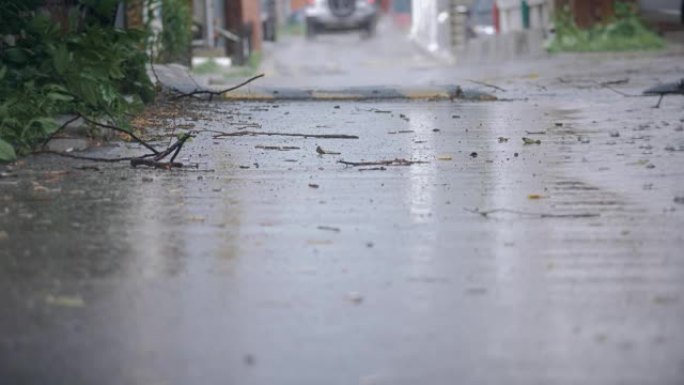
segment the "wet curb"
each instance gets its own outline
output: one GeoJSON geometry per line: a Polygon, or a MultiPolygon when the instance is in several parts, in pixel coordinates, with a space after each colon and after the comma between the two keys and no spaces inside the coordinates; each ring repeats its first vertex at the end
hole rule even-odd
{"type": "Polygon", "coordinates": [[[223,99],[237,101],[269,101],[282,100],[305,101],[353,101],[376,100],[429,100],[436,101],[457,99],[462,100],[489,101],[497,100],[496,96],[476,90],[464,89],[458,86],[434,86],[425,88],[364,87],[354,87],[335,89],[310,89],[288,88],[251,87],[244,89],[240,89],[224,94],[223,99]]]}

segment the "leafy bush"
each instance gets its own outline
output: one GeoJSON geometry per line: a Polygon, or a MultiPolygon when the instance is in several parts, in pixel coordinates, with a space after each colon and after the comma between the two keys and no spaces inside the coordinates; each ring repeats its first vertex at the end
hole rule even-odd
{"type": "Polygon", "coordinates": [[[188,60],[190,46],[192,35],[191,29],[192,25],[192,11],[186,0],[161,0],[161,14],[163,29],[161,33],[161,52],[158,59],[162,62],[184,62],[188,60]]]}
{"type": "Polygon", "coordinates": [[[615,16],[607,24],[595,26],[586,30],[578,28],[574,21],[570,12],[566,6],[555,14],[555,36],[549,47],[550,52],[572,51],[577,52],[616,51],[656,49],[664,47],[664,40],[646,27],[634,11],[631,5],[620,2],[615,2],[615,16]]]}
{"type": "Polygon", "coordinates": [[[68,23],[58,23],[38,11],[41,1],[6,0],[0,7],[0,105],[0,161],[12,160],[15,148],[20,153],[27,152],[59,128],[54,118],[58,114],[77,113],[94,118],[105,117],[124,127],[126,115],[154,98],[154,89],[146,74],[147,56],[144,49],[145,31],[114,29],[112,19],[118,0],[82,0],[69,16],[68,23]]]}

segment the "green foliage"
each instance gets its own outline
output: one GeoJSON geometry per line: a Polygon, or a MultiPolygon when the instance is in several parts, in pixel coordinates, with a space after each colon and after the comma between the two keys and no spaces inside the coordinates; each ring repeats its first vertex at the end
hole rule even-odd
{"type": "Polygon", "coordinates": [[[192,35],[191,29],[192,25],[192,11],[186,0],[161,0],[161,12],[163,29],[161,33],[161,51],[158,59],[163,62],[183,61],[188,56],[192,35]]]}
{"type": "Polygon", "coordinates": [[[555,14],[555,36],[549,47],[550,52],[582,52],[638,50],[659,49],[664,47],[664,40],[646,27],[635,12],[631,5],[620,2],[615,2],[615,17],[605,25],[598,25],[586,30],[581,29],[577,27],[569,10],[566,6],[555,14]]]}
{"type": "MultiPolygon", "coordinates": [[[[32,2],[12,1],[2,3],[1,9],[0,34],[5,37],[0,43],[0,138],[4,144],[11,144],[20,154],[27,151],[59,128],[54,118],[58,114],[79,113],[93,118],[106,117],[125,127],[125,116],[154,97],[154,91],[145,71],[147,57],[142,46],[146,36],[145,32],[132,30],[126,31],[113,28],[111,19],[118,1],[112,0],[82,0],[80,9],[70,15],[67,26],[59,25],[48,17],[29,7],[32,2]]],[[[11,156],[2,156],[2,160],[9,160],[11,156]]]]}
{"type": "Polygon", "coordinates": [[[13,146],[1,139],[0,140],[0,162],[6,162],[14,160],[16,156],[13,146]]]}
{"type": "Polygon", "coordinates": [[[206,75],[218,73],[223,69],[220,65],[210,58],[205,62],[201,64],[194,66],[192,70],[194,74],[202,75],[206,75]]]}

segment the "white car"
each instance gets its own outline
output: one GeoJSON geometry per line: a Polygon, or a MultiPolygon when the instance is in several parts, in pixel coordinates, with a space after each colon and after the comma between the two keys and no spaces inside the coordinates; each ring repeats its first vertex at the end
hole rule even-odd
{"type": "Polygon", "coordinates": [[[379,11],[377,3],[377,0],[309,0],[308,4],[305,10],[306,34],[307,38],[313,38],[316,34],[328,31],[353,30],[357,29],[363,31],[367,37],[374,34],[379,11]]]}

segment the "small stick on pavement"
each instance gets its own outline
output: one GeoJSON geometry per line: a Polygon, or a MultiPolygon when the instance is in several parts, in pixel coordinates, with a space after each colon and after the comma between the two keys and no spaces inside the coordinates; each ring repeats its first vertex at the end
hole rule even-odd
{"type": "MultiPolygon", "coordinates": [[[[219,96],[225,93],[233,91],[246,85],[257,79],[265,76],[265,74],[259,74],[250,78],[243,82],[235,86],[222,90],[218,91],[206,90],[198,90],[188,93],[182,93],[172,99],[177,100],[186,97],[191,97],[197,95],[206,94],[212,96],[219,96]]],[[[174,91],[179,92],[178,89],[174,91]]]]}
{"type": "Polygon", "coordinates": [[[630,79],[628,78],[622,78],[624,79],[610,80],[601,82],[600,84],[604,86],[610,86],[615,85],[626,84],[628,83],[630,79]]]}
{"type": "Polygon", "coordinates": [[[593,82],[597,84],[601,87],[609,90],[621,95],[625,97],[640,97],[645,95],[635,94],[628,94],[622,91],[618,90],[614,88],[607,82],[601,82],[595,81],[593,82]]]}
{"type": "Polygon", "coordinates": [[[391,160],[376,161],[360,162],[352,162],[341,160],[337,162],[345,165],[354,167],[365,166],[409,166],[414,164],[418,164],[429,163],[425,161],[414,161],[403,159],[395,158],[397,159],[391,160]]]}
{"type": "Polygon", "coordinates": [[[499,213],[507,213],[520,215],[533,216],[541,218],[588,218],[599,217],[601,214],[595,213],[562,214],[546,213],[542,213],[528,212],[516,210],[501,208],[494,209],[488,210],[472,209],[464,208],[464,210],[471,213],[478,214],[485,218],[489,218],[490,214],[499,213]]]}
{"type": "Polygon", "coordinates": [[[359,139],[359,137],[354,135],[334,134],[313,134],[291,133],[266,132],[256,131],[239,131],[237,132],[220,132],[213,136],[214,139],[217,139],[225,137],[250,136],[281,136],[298,137],[309,138],[332,139],[359,139]]]}
{"type": "Polygon", "coordinates": [[[466,79],[469,81],[473,83],[481,85],[494,89],[504,92],[506,92],[506,90],[498,86],[484,82],[470,79],[466,79]]]}
{"type": "MultiPolygon", "coordinates": [[[[124,161],[130,161],[136,158],[132,157],[108,158],[91,157],[62,152],[49,150],[42,150],[40,151],[33,152],[33,154],[50,154],[74,159],[91,161],[112,163],[124,161]]],[[[152,156],[153,154],[148,155],[152,156]]]]}

